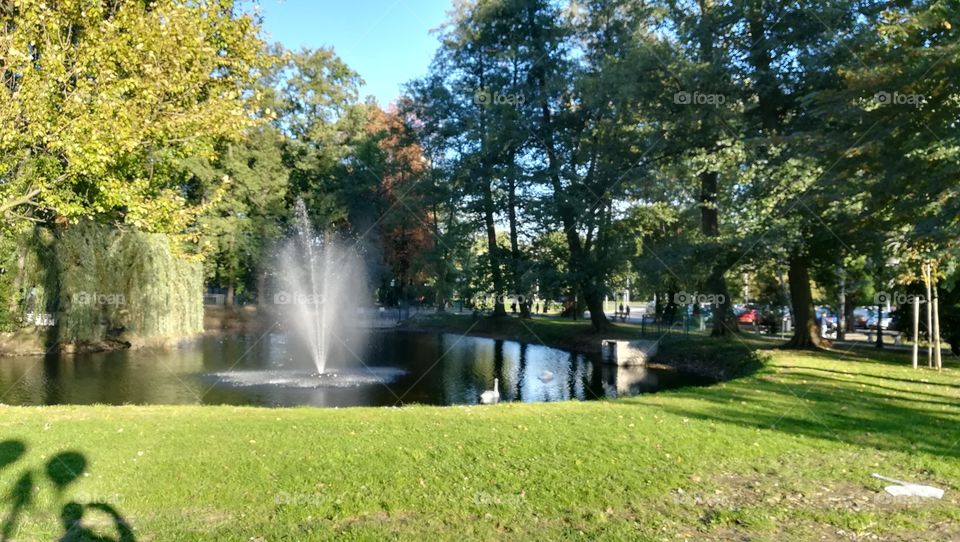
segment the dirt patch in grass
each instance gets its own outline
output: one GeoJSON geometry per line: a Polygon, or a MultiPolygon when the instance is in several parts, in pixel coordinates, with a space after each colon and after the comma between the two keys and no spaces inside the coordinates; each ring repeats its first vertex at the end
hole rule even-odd
{"type": "Polygon", "coordinates": [[[182,513],[184,518],[194,522],[199,525],[203,525],[208,527],[212,526],[214,527],[224,525],[234,521],[234,516],[230,511],[211,508],[183,508],[182,513]]]}
{"type": "MultiPolygon", "coordinates": [[[[960,506],[960,499],[956,491],[948,491],[941,501],[918,497],[894,497],[881,489],[875,489],[865,484],[861,485],[847,482],[826,482],[811,488],[799,488],[792,484],[773,476],[729,474],[714,478],[708,485],[716,487],[711,491],[691,493],[689,497],[693,502],[707,506],[741,507],[763,505],[781,505],[793,508],[805,508],[821,510],[844,510],[856,512],[890,512],[922,507],[938,501],[960,506]]],[[[885,483],[877,481],[878,488],[885,483]]]]}
{"type": "Polygon", "coordinates": [[[700,512],[702,540],[765,540],[790,539],[801,535],[806,540],[960,540],[960,525],[950,521],[923,523],[921,528],[911,524],[911,519],[930,506],[960,507],[957,491],[948,491],[942,501],[913,497],[895,497],[865,484],[837,482],[800,486],[774,476],[726,474],[706,480],[703,490],[687,491],[679,489],[672,491],[672,498],[686,507],[700,512]],[[887,524],[879,530],[870,517],[890,518],[902,514],[904,524],[887,524]],[[767,513],[758,518],[759,510],[779,511],[772,516],[767,513]],[[850,522],[863,523],[862,527],[850,526],[850,522]],[[836,523],[824,518],[837,518],[836,523]]]}
{"type": "Polygon", "coordinates": [[[379,529],[383,529],[397,533],[401,532],[415,521],[416,513],[400,511],[395,512],[381,511],[351,517],[335,522],[331,527],[333,531],[340,533],[349,532],[355,529],[363,530],[365,528],[374,525],[379,529]]]}
{"type": "Polygon", "coordinates": [[[808,521],[801,521],[778,527],[760,536],[754,531],[747,528],[723,527],[700,533],[696,536],[697,540],[709,542],[734,541],[750,542],[792,540],[854,542],[872,541],[897,542],[939,542],[960,540],[960,526],[947,521],[934,524],[921,530],[911,529],[901,529],[879,533],[867,531],[856,531],[808,521]]]}

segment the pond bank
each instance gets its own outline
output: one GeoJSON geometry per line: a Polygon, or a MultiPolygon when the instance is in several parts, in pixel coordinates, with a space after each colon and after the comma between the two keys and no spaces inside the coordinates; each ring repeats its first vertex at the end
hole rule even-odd
{"type": "MultiPolygon", "coordinates": [[[[602,333],[594,333],[588,321],[574,321],[553,317],[539,317],[523,320],[513,316],[498,318],[447,313],[427,315],[408,320],[395,328],[402,331],[439,332],[535,344],[598,356],[604,339],[630,340],[639,339],[659,339],[662,346],[650,367],[675,370],[715,381],[728,380],[757,370],[763,366],[763,354],[757,350],[773,347],[772,343],[744,337],[703,341],[696,335],[643,333],[644,329],[640,325],[619,323],[602,333]]],[[[175,348],[204,336],[262,336],[278,324],[277,315],[254,306],[206,306],[204,310],[204,334],[187,337],[165,337],[143,338],[123,334],[97,342],[71,343],[50,347],[55,328],[26,327],[10,333],[0,333],[0,356],[39,356],[55,351],[71,354],[146,348],[175,348]]]]}
{"type": "Polygon", "coordinates": [[[122,332],[98,341],[60,342],[55,339],[56,330],[54,326],[45,327],[35,326],[23,327],[11,332],[0,332],[0,357],[11,356],[40,356],[55,352],[72,354],[106,352],[128,349],[151,348],[175,348],[195,340],[205,335],[237,335],[265,333],[277,321],[267,313],[257,311],[257,306],[204,306],[203,315],[203,332],[182,337],[140,337],[122,332]]]}
{"type": "Polygon", "coordinates": [[[748,374],[760,369],[764,363],[763,348],[770,348],[772,344],[745,337],[709,340],[697,335],[643,333],[641,325],[617,323],[610,330],[599,333],[595,332],[588,321],[575,321],[553,317],[538,317],[527,319],[510,316],[495,318],[451,313],[430,315],[409,320],[400,328],[408,330],[442,332],[529,343],[598,355],[604,339],[630,340],[641,339],[659,339],[661,346],[650,367],[671,369],[718,381],[727,380],[748,374]]]}
{"type": "Polygon", "coordinates": [[[42,356],[53,353],[72,354],[84,354],[132,349],[153,348],[175,348],[191,342],[202,336],[198,334],[184,337],[134,337],[126,335],[94,341],[66,342],[58,342],[52,337],[55,333],[54,328],[42,328],[31,326],[14,331],[0,333],[0,358],[20,356],[42,356]]]}

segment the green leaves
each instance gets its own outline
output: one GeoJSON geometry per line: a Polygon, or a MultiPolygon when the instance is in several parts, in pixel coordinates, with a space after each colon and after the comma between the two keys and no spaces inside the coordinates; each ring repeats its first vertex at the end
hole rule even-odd
{"type": "Polygon", "coordinates": [[[170,0],[147,3],[127,0],[108,10],[104,5],[76,0],[52,3],[41,0],[24,0],[0,14],[0,26],[6,29],[0,41],[0,74],[6,84],[0,90],[0,208],[11,220],[24,213],[46,220],[59,217],[72,221],[84,217],[135,224],[147,230],[177,232],[185,226],[175,209],[184,207],[171,163],[186,156],[212,156],[217,141],[236,139],[258,121],[249,112],[255,97],[243,92],[267,62],[256,21],[246,15],[235,15],[231,2],[191,4],[170,0]],[[22,195],[37,192],[24,201],[22,195]]]}

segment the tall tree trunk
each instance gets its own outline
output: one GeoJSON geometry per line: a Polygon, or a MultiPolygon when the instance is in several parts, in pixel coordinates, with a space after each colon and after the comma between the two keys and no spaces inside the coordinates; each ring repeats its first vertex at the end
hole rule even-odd
{"type": "Polygon", "coordinates": [[[444,294],[442,288],[438,287],[436,292],[435,299],[435,312],[439,314],[446,312],[447,299],[444,294]]]}
{"type": "MultiPolygon", "coordinates": [[[[597,270],[584,269],[589,251],[584,249],[577,226],[577,217],[574,202],[568,201],[561,180],[561,160],[557,153],[551,112],[547,94],[547,81],[543,66],[535,63],[530,75],[539,98],[539,133],[547,159],[548,178],[554,193],[553,196],[556,203],[556,215],[564,229],[564,233],[570,254],[569,259],[570,271],[576,276],[583,277],[590,276],[590,272],[597,270]]],[[[591,321],[596,332],[605,329],[611,325],[603,310],[603,294],[581,279],[578,285],[591,313],[591,321]]],[[[527,23],[530,28],[537,28],[534,3],[527,3],[527,23]]],[[[539,41],[535,53],[538,57],[545,55],[543,44],[539,41]]],[[[574,317],[579,308],[575,307],[573,311],[574,317]]]]}
{"type": "Polygon", "coordinates": [[[855,332],[856,326],[854,311],[857,305],[857,298],[848,294],[845,297],[844,312],[843,317],[845,321],[846,329],[847,333],[855,332]]]}
{"type": "Polygon", "coordinates": [[[527,291],[523,284],[522,275],[520,268],[521,257],[519,243],[517,212],[516,179],[511,172],[508,184],[507,203],[508,221],[511,255],[510,261],[511,281],[514,294],[523,295],[521,303],[518,299],[520,318],[531,318],[530,307],[527,291]]]}
{"type": "MultiPolygon", "coordinates": [[[[504,285],[500,265],[500,256],[496,238],[494,198],[493,197],[491,166],[493,151],[490,150],[488,143],[486,105],[479,103],[480,111],[481,149],[480,166],[479,174],[482,186],[483,212],[494,293],[494,309],[493,316],[498,317],[506,315],[503,299],[504,292],[504,285]]],[[[484,59],[481,54],[478,77],[479,88],[486,88],[484,65],[484,59]]]]}
{"type": "Polygon", "coordinates": [[[503,279],[500,267],[499,248],[497,244],[495,223],[494,216],[494,207],[492,191],[489,181],[485,181],[483,189],[484,220],[485,224],[489,257],[489,261],[491,266],[491,273],[495,297],[494,306],[494,316],[506,316],[503,300],[504,288],[503,279]]]}
{"type": "Polygon", "coordinates": [[[507,195],[508,199],[508,205],[507,209],[508,217],[509,234],[512,260],[511,268],[514,274],[517,274],[519,251],[517,209],[516,184],[515,180],[511,178],[508,182],[508,191],[507,195]]]}
{"type": "MultiPolygon", "coordinates": [[[[553,138],[551,113],[547,102],[543,101],[540,106],[541,120],[550,179],[554,192],[557,208],[557,213],[564,228],[564,232],[570,254],[569,263],[571,271],[577,276],[589,276],[590,270],[584,268],[587,255],[583,247],[577,228],[575,211],[565,196],[560,177],[560,168],[559,159],[556,154],[553,138]]],[[[587,281],[581,281],[580,287],[591,314],[591,322],[596,332],[609,328],[611,325],[603,310],[602,294],[587,281]]],[[[538,78],[538,85],[542,93],[545,84],[542,78],[538,78]]]]}
{"type": "Polygon", "coordinates": [[[821,346],[825,343],[820,337],[814,317],[812,292],[808,267],[809,263],[805,256],[794,255],[789,259],[788,275],[790,296],[793,309],[794,325],[794,333],[792,339],[784,346],[788,348],[803,349],[816,348],[821,346]]]}
{"type": "Polygon", "coordinates": [[[942,371],[942,349],[940,335],[939,302],[938,293],[938,285],[936,279],[936,275],[931,273],[932,282],[932,299],[933,325],[932,330],[934,349],[934,365],[938,371],[942,371]]]}
{"type": "Polygon", "coordinates": [[[610,323],[604,312],[603,300],[603,296],[600,289],[591,284],[581,288],[583,292],[584,300],[589,311],[593,328],[598,331],[610,328],[610,323]]]}
{"type": "Polygon", "coordinates": [[[716,337],[739,332],[738,322],[733,312],[732,300],[727,287],[725,279],[723,275],[725,266],[718,264],[714,264],[707,282],[707,286],[711,293],[718,296],[722,301],[714,305],[713,309],[714,313],[714,317],[711,332],[711,336],[716,337]]]}
{"type": "Polygon", "coordinates": [[[929,263],[924,263],[922,268],[927,297],[926,298],[926,314],[927,318],[926,333],[928,345],[927,349],[928,367],[933,368],[933,347],[934,343],[932,334],[933,326],[932,299],[932,286],[931,267],[929,263]]]}
{"type": "Polygon", "coordinates": [[[883,320],[883,305],[878,303],[877,308],[877,314],[878,314],[876,326],[876,330],[877,336],[875,342],[875,346],[880,349],[884,348],[883,341],[882,318],[883,320]]]}
{"type": "MultiPolygon", "coordinates": [[[[723,301],[713,306],[713,319],[711,335],[715,337],[738,331],[737,322],[732,310],[732,304],[724,276],[727,269],[726,263],[719,258],[710,258],[713,262],[706,284],[709,293],[716,296],[723,301]]],[[[709,239],[719,237],[718,183],[719,173],[715,171],[703,171],[699,174],[700,186],[700,205],[702,234],[709,239]]],[[[713,0],[700,0],[698,4],[700,13],[699,27],[699,61],[705,64],[715,62],[714,53],[715,31],[713,18],[714,4],[713,0]]],[[[700,127],[708,133],[713,127],[711,122],[700,127]]]]}
{"type": "MultiPolygon", "coordinates": [[[[752,45],[747,59],[755,71],[754,79],[757,97],[756,113],[766,137],[772,137],[782,130],[781,110],[784,97],[772,68],[773,58],[767,38],[764,16],[764,2],[753,2],[748,5],[747,24],[752,45]]],[[[798,247],[797,252],[791,255],[788,266],[789,289],[794,319],[794,332],[792,338],[785,346],[789,348],[816,348],[825,343],[821,338],[814,317],[808,258],[801,254],[804,247],[798,247]]]]}
{"type": "Polygon", "coordinates": [[[836,337],[839,342],[846,339],[845,335],[847,327],[846,313],[847,309],[846,282],[846,276],[842,264],[842,257],[841,259],[841,264],[838,269],[840,290],[839,295],[839,307],[837,323],[836,337]]]}
{"type": "MultiPolygon", "coordinates": [[[[445,247],[442,247],[440,261],[433,261],[436,265],[435,271],[436,275],[436,280],[435,303],[437,313],[442,313],[446,312],[446,305],[448,301],[448,275],[447,271],[448,251],[445,247]]],[[[439,224],[439,212],[437,202],[432,203],[432,228],[435,240],[442,240],[439,224]]]]}
{"type": "Polygon", "coordinates": [[[263,306],[267,304],[267,276],[266,271],[260,271],[257,276],[257,306],[263,306]]]}
{"type": "MultiPolygon", "coordinates": [[[[714,315],[711,333],[713,337],[722,336],[737,330],[737,323],[732,311],[732,304],[725,280],[724,273],[726,269],[725,262],[720,259],[714,259],[707,282],[708,293],[722,299],[721,303],[713,305],[714,315]]],[[[700,203],[702,234],[708,238],[715,238],[719,236],[719,222],[717,205],[718,195],[718,173],[714,171],[702,171],[700,175],[700,203]]]]}

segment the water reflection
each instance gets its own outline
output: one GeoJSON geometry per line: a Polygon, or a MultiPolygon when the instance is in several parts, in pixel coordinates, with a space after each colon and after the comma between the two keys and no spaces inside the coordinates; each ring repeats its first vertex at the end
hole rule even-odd
{"type": "Polygon", "coordinates": [[[500,380],[501,401],[539,402],[623,396],[701,382],[662,370],[605,366],[591,356],[542,346],[501,340],[451,335],[391,331],[374,333],[362,353],[362,362],[350,355],[331,361],[331,371],[367,371],[378,378],[359,379],[367,383],[348,387],[324,385],[260,385],[252,380],[265,373],[278,383],[310,369],[310,358],[282,333],[272,333],[262,337],[207,337],[180,348],[21,358],[0,358],[0,399],[1,403],[27,405],[54,404],[224,404],[276,406],[312,405],[317,406],[391,405],[417,403],[442,405],[478,403],[481,392],[491,387],[494,377],[500,380]]]}
{"type": "Polygon", "coordinates": [[[661,387],[660,378],[663,372],[640,366],[605,366],[604,371],[604,391],[607,396],[613,397],[628,396],[655,391],[661,387]]]}

